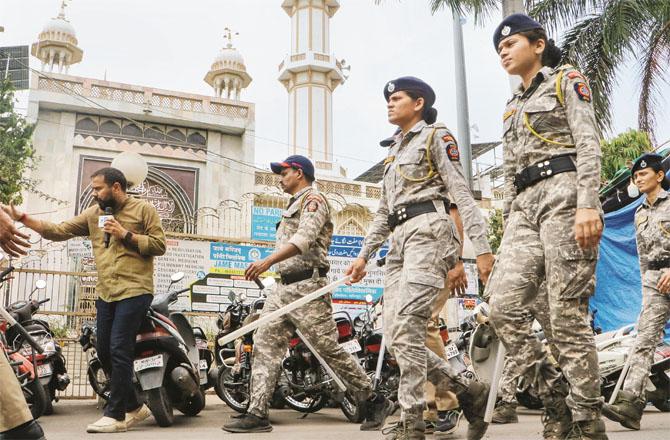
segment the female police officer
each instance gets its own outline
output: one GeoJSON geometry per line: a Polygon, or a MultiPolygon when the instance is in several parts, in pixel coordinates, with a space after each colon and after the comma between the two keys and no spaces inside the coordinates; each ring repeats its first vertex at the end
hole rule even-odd
{"type": "Polygon", "coordinates": [[[645,389],[656,345],[663,334],[663,330],[670,314],[670,202],[667,191],[670,187],[662,165],[662,156],[655,154],[645,154],[635,162],[632,169],[633,181],[640,191],[646,195],[644,202],[638,207],[635,216],[637,247],[640,263],[640,272],[642,276],[643,308],[638,324],[638,334],[635,341],[634,351],[629,362],[630,368],[622,389],[613,405],[604,405],[603,414],[630,429],[639,430],[641,417],[646,404],[645,389]]]}
{"type": "Polygon", "coordinates": [[[443,124],[435,124],[437,112],[432,106],[436,96],[428,84],[414,77],[402,77],[387,83],[383,92],[387,102],[389,122],[399,127],[386,159],[380,204],[358,257],[347,270],[353,284],[363,278],[367,261],[390,234],[390,247],[387,256],[383,315],[385,336],[400,367],[399,403],[402,409],[401,422],[390,430],[392,439],[423,439],[425,426],[422,413],[425,405],[423,388],[426,377],[442,389],[451,388],[457,395],[465,416],[470,422],[467,439],[480,439],[486,429],[483,417],[488,387],[455,374],[447,362],[425,348],[427,322],[431,315],[432,306],[444,284],[448,272],[458,261],[460,240],[449,214],[450,203],[446,194],[453,196],[461,214],[465,228],[476,250],[478,268],[484,281],[488,278],[493,260],[486,236],[486,224],[470,192],[460,166],[458,148],[453,137],[443,124]]]}
{"type": "Polygon", "coordinates": [[[605,427],[600,417],[601,402],[597,356],[588,317],[588,298],[594,291],[597,248],[602,231],[601,210],[598,195],[600,172],[599,137],[591,101],[591,93],[584,77],[570,66],[557,67],[561,53],[538,22],[523,14],[513,14],[503,20],[494,33],[494,46],[507,73],[521,76],[522,82],[509,101],[503,115],[504,195],[504,216],[506,223],[498,257],[484,295],[491,296],[491,322],[517,368],[517,374],[527,376],[545,403],[544,439],[606,439],[605,427]],[[546,354],[530,330],[530,323],[524,316],[538,294],[538,288],[545,279],[554,342],[560,354],[558,362],[569,386],[569,395],[559,373],[546,361],[546,354]]]}

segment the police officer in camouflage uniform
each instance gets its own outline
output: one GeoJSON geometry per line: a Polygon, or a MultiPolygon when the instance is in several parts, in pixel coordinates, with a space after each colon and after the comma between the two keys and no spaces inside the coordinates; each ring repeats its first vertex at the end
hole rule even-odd
{"type": "MultiPolygon", "coordinates": [[[[222,427],[226,431],[235,433],[268,432],[272,430],[268,417],[268,402],[276,385],[282,360],[295,329],[299,330],[334,371],[349,387],[349,392],[362,407],[365,420],[361,426],[361,430],[376,430],[381,428],[387,415],[393,410],[393,404],[381,395],[373,392],[370,380],[353,356],[344,351],[338,344],[338,332],[333,318],[330,295],[319,298],[258,329],[254,337],[254,346],[250,387],[250,404],[246,414],[222,427]]],[[[328,284],[326,276],[329,269],[327,254],[333,232],[330,207],[326,199],[312,185],[314,178],[314,166],[305,156],[293,155],[282,162],[270,164],[274,173],[281,174],[280,186],[292,196],[278,224],[275,252],[266,258],[250,265],[245,272],[246,280],[255,280],[274,264],[281,279],[267,299],[262,311],[261,317],[299,299],[328,284]]]]}
{"type": "Polygon", "coordinates": [[[509,101],[503,116],[504,191],[504,216],[506,224],[497,260],[485,292],[490,296],[492,325],[512,358],[537,391],[545,406],[544,422],[544,439],[606,439],[605,426],[600,416],[602,401],[600,393],[597,354],[588,315],[588,301],[594,290],[597,252],[603,225],[598,193],[600,181],[600,157],[599,136],[592,104],[591,92],[583,75],[570,66],[559,66],[561,53],[539,23],[524,14],[513,14],[503,20],[494,33],[494,46],[500,57],[504,69],[511,75],[520,75],[522,82],[509,101]],[[569,386],[563,386],[561,376],[549,362],[541,344],[532,333],[526,311],[535,299],[540,285],[546,279],[549,311],[553,339],[559,354],[558,362],[569,386]]]}
{"type": "Polygon", "coordinates": [[[662,163],[662,156],[655,154],[645,154],[634,163],[632,170],[633,181],[640,191],[646,195],[644,202],[638,207],[635,216],[636,236],[642,282],[643,308],[638,323],[638,331],[632,356],[629,362],[630,368],[622,389],[619,393],[613,405],[605,405],[603,409],[604,415],[630,429],[639,430],[641,417],[646,404],[645,388],[653,359],[655,348],[663,335],[663,331],[670,314],[670,200],[667,192],[670,188],[662,163]]]}
{"type": "Polygon", "coordinates": [[[402,77],[387,83],[384,88],[389,121],[401,129],[391,145],[385,164],[380,204],[358,257],[347,270],[353,284],[365,276],[365,264],[388,237],[389,251],[386,257],[386,268],[383,317],[385,337],[401,371],[398,398],[402,410],[401,421],[387,430],[390,439],[425,439],[424,406],[424,382],[427,378],[440,389],[447,388],[455,392],[465,416],[469,420],[468,439],[480,439],[484,434],[488,425],[482,421],[489,387],[456,373],[448,362],[425,348],[427,322],[439,293],[444,286],[448,271],[456,265],[460,254],[460,239],[449,214],[450,202],[447,197],[448,192],[454,197],[467,232],[475,248],[480,276],[486,281],[493,261],[486,235],[486,224],[470,192],[460,166],[458,148],[452,135],[443,124],[436,124],[435,94],[428,84],[414,77],[402,77]]]}

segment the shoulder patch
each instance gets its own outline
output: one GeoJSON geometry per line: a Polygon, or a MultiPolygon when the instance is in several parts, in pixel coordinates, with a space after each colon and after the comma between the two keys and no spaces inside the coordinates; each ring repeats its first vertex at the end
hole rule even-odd
{"type": "Polygon", "coordinates": [[[584,79],[584,77],[579,71],[573,70],[567,74],[567,77],[570,79],[580,78],[584,79]]]}
{"type": "Polygon", "coordinates": [[[591,102],[591,92],[588,86],[585,82],[579,82],[574,84],[574,89],[579,99],[586,102],[591,102]]]}
{"type": "Polygon", "coordinates": [[[324,202],[322,196],[315,194],[310,194],[306,196],[304,204],[304,209],[310,212],[315,212],[319,209],[320,204],[324,202]]]}
{"type": "Polygon", "coordinates": [[[445,149],[448,157],[451,161],[460,161],[460,155],[458,147],[456,141],[450,133],[446,133],[448,134],[443,135],[441,139],[446,145],[445,149]]]}

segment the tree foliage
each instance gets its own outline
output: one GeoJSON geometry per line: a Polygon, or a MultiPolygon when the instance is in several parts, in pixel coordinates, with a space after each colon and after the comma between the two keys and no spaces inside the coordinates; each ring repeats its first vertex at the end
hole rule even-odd
{"type": "Polygon", "coordinates": [[[654,150],[648,135],[644,132],[632,129],[621,134],[610,140],[605,140],[601,141],[601,150],[602,154],[601,165],[601,180],[603,185],[612,179],[619,170],[625,167],[631,167],[634,160],[642,154],[654,150]]]}
{"type": "Polygon", "coordinates": [[[0,81],[0,202],[22,204],[22,190],[32,190],[35,186],[35,182],[29,178],[25,177],[26,172],[35,168],[37,159],[31,140],[34,125],[28,123],[23,116],[14,112],[14,89],[8,80],[0,81]]]}

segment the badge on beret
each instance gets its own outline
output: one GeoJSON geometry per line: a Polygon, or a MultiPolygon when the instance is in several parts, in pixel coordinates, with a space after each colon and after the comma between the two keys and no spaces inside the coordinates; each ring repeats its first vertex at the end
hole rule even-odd
{"type": "Polygon", "coordinates": [[[503,27],[501,31],[501,35],[506,36],[508,36],[510,34],[511,30],[510,26],[507,26],[507,25],[503,27]]]}
{"type": "Polygon", "coordinates": [[[591,102],[591,92],[586,83],[582,82],[577,82],[579,83],[575,83],[574,88],[580,100],[587,102],[591,102]]]}
{"type": "Polygon", "coordinates": [[[646,161],[642,160],[640,163],[640,169],[643,169],[647,167],[647,165],[646,161]]]}
{"type": "Polygon", "coordinates": [[[393,82],[389,82],[387,86],[387,90],[390,94],[391,93],[395,90],[395,84],[393,82]]]}

